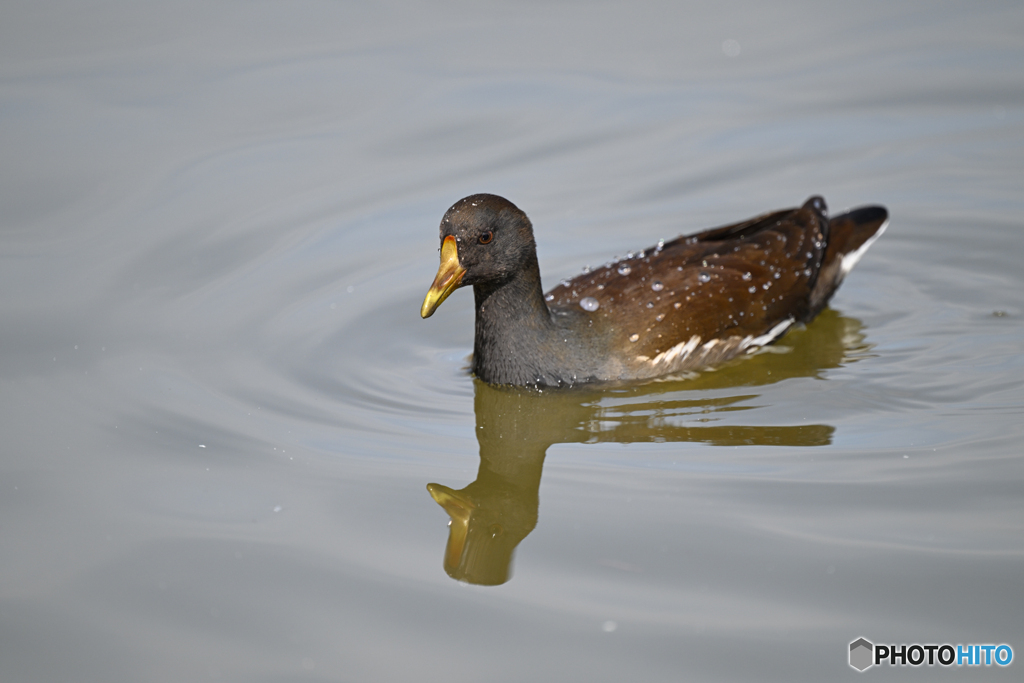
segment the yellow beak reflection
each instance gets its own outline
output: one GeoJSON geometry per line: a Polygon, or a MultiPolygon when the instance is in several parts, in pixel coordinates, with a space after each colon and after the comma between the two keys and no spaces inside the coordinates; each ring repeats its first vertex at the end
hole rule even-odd
{"type": "Polygon", "coordinates": [[[476,507],[474,503],[461,493],[443,485],[431,483],[427,485],[427,489],[436,502],[447,512],[451,520],[450,534],[445,556],[445,567],[451,572],[460,565],[468,531],[471,514],[476,507]]]}
{"type": "Polygon", "coordinates": [[[425,298],[421,308],[421,318],[429,318],[439,305],[459,286],[466,271],[459,263],[456,241],[454,237],[449,235],[443,241],[441,249],[440,266],[434,281],[425,298]]]}

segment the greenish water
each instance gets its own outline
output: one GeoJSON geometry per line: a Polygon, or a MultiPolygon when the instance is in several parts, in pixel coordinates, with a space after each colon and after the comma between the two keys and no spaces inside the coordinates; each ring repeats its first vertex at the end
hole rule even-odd
{"type": "MultiPolygon", "coordinates": [[[[1006,643],[1024,657],[1024,354],[1024,192],[1024,11],[1015,3],[576,4],[491,3],[46,3],[7,3],[0,11],[0,587],[0,681],[525,681],[831,680],[859,675],[847,663],[849,643],[1006,643]],[[506,195],[534,221],[545,285],[643,245],[825,195],[832,210],[873,202],[888,206],[892,224],[848,278],[823,316],[761,353],[684,380],[540,394],[488,387],[468,376],[473,297],[460,290],[427,322],[418,309],[437,267],[437,223],[450,203],[476,191],[506,195]]],[[[1005,667],[876,667],[864,675],[893,680],[919,675],[1016,680],[1021,662],[1005,667]]]]}

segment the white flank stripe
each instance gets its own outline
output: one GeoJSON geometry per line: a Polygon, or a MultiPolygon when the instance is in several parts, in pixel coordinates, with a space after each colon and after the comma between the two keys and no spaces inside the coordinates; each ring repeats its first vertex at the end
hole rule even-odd
{"type": "Polygon", "coordinates": [[[696,348],[700,341],[700,336],[694,335],[686,342],[682,342],[659,354],[651,361],[652,364],[669,363],[679,358],[680,360],[684,359],[696,348]]]}
{"type": "Polygon", "coordinates": [[[763,335],[756,337],[747,337],[741,343],[740,348],[744,349],[752,347],[755,348],[766,345],[783,334],[794,322],[794,318],[789,318],[777,324],[763,335]]]}

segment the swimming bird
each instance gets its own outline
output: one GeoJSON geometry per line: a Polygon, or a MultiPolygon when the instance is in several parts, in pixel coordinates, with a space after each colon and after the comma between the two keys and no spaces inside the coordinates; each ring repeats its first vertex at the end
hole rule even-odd
{"type": "Polygon", "coordinates": [[[646,379],[704,369],[775,342],[794,324],[811,321],[825,306],[851,268],[886,227],[889,213],[881,206],[864,206],[829,219],[824,199],[812,196],[801,207],[772,212],[737,223],[662,242],[565,280],[545,294],[542,287],[532,224],[525,213],[504,197],[478,193],[459,200],[444,215],[440,225],[441,265],[421,307],[421,316],[427,319],[456,288],[473,286],[476,314],[472,373],[491,384],[546,387],[606,381],[646,379]]]}

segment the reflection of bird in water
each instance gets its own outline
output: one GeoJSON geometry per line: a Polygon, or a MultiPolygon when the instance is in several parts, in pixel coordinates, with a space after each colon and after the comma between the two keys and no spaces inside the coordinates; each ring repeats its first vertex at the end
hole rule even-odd
{"type": "Polygon", "coordinates": [[[506,582],[510,576],[512,556],[516,547],[536,526],[538,510],[538,492],[545,451],[535,452],[527,448],[511,458],[482,457],[476,480],[461,490],[454,490],[439,484],[428,484],[428,490],[436,502],[443,507],[450,517],[449,536],[443,566],[449,575],[465,582],[484,585],[498,585],[506,582]],[[505,471],[495,470],[495,466],[502,467],[505,471]]]}
{"type": "Polygon", "coordinates": [[[797,377],[820,377],[822,371],[862,357],[868,352],[858,322],[826,309],[812,327],[796,329],[770,352],[740,358],[717,370],[679,381],[660,381],[639,385],[541,392],[475,382],[475,407],[480,463],[476,480],[459,491],[433,482],[426,488],[451,518],[444,562],[445,571],[456,580],[493,586],[508,581],[514,549],[537,525],[541,473],[548,446],[558,443],[605,442],[699,442],[721,445],[821,446],[831,443],[834,427],[822,424],[755,426],[736,424],[738,417],[755,408],[748,403],[760,396],[749,388],[797,377]]]}
{"type": "Polygon", "coordinates": [[[441,223],[441,266],[420,310],[426,318],[457,288],[471,284],[474,288],[476,315],[473,372],[485,382],[514,385],[561,386],[588,382],[644,379],[704,369],[774,342],[794,324],[810,321],[822,310],[847,273],[886,225],[888,214],[882,206],[863,207],[830,219],[823,199],[814,196],[801,207],[767,214],[748,221],[661,243],[563,282],[543,295],[532,226],[525,214],[502,197],[482,194],[463,198],[447,211],[441,223]]]}

